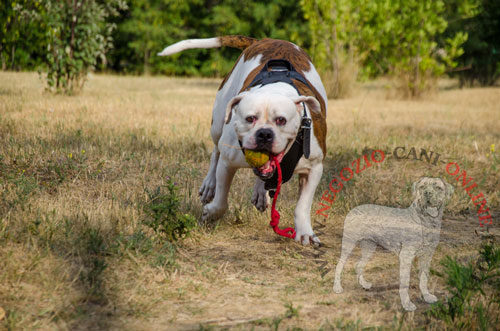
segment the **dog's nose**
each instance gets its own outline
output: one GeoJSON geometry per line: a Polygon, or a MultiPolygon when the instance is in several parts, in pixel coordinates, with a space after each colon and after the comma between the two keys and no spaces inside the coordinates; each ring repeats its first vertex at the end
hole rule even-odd
{"type": "Polygon", "coordinates": [[[274,138],[274,134],[272,130],[270,129],[259,129],[256,133],[256,137],[257,145],[261,146],[264,145],[268,144],[272,142],[274,138]]]}

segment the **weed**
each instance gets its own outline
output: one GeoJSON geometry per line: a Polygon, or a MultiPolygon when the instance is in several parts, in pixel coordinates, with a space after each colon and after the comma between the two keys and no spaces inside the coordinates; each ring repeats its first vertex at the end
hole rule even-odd
{"type": "Polygon", "coordinates": [[[178,194],[178,188],[176,183],[169,177],[166,186],[159,186],[152,192],[146,189],[148,197],[148,202],[144,209],[148,216],[145,224],[153,229],[158,234],[162,234],[166,236],[167,240],[173,242],[185,237],[196,225],[196,220],[192,215],[180,213],[180,198],[178,194]],[[168,190],[165,193],[164,189],[168,190]]]}
{"type": "Polygon", "coordinates": [[[297,317],[298,319],[299,315],[299,312],[302,307],[299,305],[298,307],[294,307],[292,302],[289,303],[285,303],[284,307],[288,309],[287,310],[285,313],[284,317],[288,318],[297,317]]]}
{"type": "Polygon", "coordinates": [[[174,245],[169,242],[165,242],[159,252],[155,254],[154,259],[152,263],[153,266],[156,266],[161,267],[166,269],[169,268],[173,268],[177,266],[176,261],[175,263],[176,255],[176,250],[174,245]]]}
{"type": "Polygon", "coordinates": [[[373,329],[371,328],[360,327],[360,319],[355,322],[350,320],[345,321],[343,318],[340,318],[335,320],[334,324],[330,323],[331,322],[327,320],[323,323],[319,329],[319,331],[341,330],[353,331],[358,330],[373,329]]]}
{"type": "Polygon", "coordinates": [[[125,236],[121,233],[118,238],[118,243],[121,247],[119,248],[123,251],[132,251],[136,253],[145,254],[149,254],[153,249],[154,243],[152,239],[145,233],[141,230],[136,230],[133,234],[125,236]]]}
{"type": "Polygon", "coordinates": [[[441,262],[445,269],[444,273],[432,272],[443,278],[444,278],[451,296],[442,303],[435,304],[428,313],[433,317],[443,321],[451,327],[462,329],[478,328],[482,330],[486,330],[499,325],[500,313],[500,248],[496,244],[488,243],[482,246],[479,252],[479,258],[474,262],[470,262],[464,265],[448,256],[441,262]]]}

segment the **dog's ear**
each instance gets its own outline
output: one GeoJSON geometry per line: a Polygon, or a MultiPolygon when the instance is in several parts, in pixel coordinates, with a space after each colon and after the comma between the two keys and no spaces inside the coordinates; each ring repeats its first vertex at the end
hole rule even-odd
{"type": "Polygon", "coordinates": [[[417,197],[418,192],[418,188],[421,182],[424,178],[420,178],[419,180],[413,183],[412,188],[412,193],[414,197],[417,197]]]}
{"type": "Polygon", "coordinates": [[[292,99],[296,105],[298,111],[302,113],[303,106],[302,108],[302,103],[305,103],[308,107],[308,109],[312,112],[319,114],[321,113],[321,108],[320,104],[317,99],[311,96],[300,96],[293,99],[292,99]]]}
{"type": "Polygon", "coordinates": [[[244,95],[240,94],[232,98],[227,105],[226,110],[225,120],[225,124],[227,124],[231,121],[232,113],[232,108],[236,106],[242,99],[244,95]]]}
{"type": "Polygon", "coordinates": [[[449,200],[454,192],[454,187],[450,184],[445,181],[446,180],[441,179],[446,188],[446,196],[447,200],[449,200]]]}

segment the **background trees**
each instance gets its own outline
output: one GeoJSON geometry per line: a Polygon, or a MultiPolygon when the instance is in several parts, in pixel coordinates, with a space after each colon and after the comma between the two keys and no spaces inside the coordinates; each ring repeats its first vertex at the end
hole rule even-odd
{"type": "Polygon", "coordinates": [[[308,50],[321,73],[332,97],[340,97],[346,94],[352,82],[358,79],[368,79],[383,75],[393,76],[397,86],[406,96],[415,97],[431,87],[436,78],[446,73],[459,76],[461,84],[491,85],[496,82],[500,74],[500,3],[495,0],[412,0],[395,2],[391,0],[302,0],[298,2],[282,0],[111,0],[19,0],[2,2],[0,9],[0,61],[3,70],[28,70],[44,68],[49,88],[71,92],[80,88],[88,70],[110,70],[122,73],[221,76],[229,71],[240,51],[231,49],[195,50],[167,58],[157,58],[155,54],[168,44],[187,38],[201,38],[229,34],[241,34],[261,38],[267,37],[290,40],[308,50]]]}

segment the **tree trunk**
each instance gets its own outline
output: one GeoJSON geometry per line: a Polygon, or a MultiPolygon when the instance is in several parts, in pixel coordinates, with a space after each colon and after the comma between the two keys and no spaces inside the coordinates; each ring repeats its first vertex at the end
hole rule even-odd
{"type": "Polygon", "coordinates": [[[149,69],[149,65],[150,51],[146,48],[145,47],[144,54],[144,61],[143,74],[145,75],[149,75],[150,71],[149,69]]]}
{"type": "Polygon", "coordinates": [[[13,45],[11,51],[11,70],[12,70],[16,69],[14,68],[15,60],[15,49],[16,49],[15,45],[13,45]]]}
{"type": "Polygon", "coordinates": [[[0,51],[1,65],[2,71],[5,71],[6,69],[6,63],[5,58],[3,52],[3,46],[4,45],[0,44],[0,51]]]}

